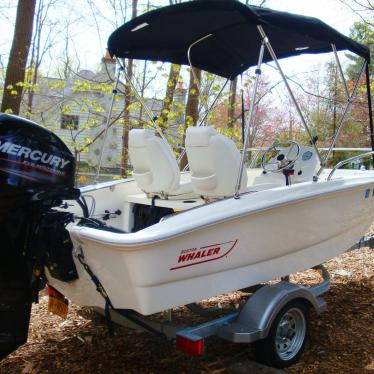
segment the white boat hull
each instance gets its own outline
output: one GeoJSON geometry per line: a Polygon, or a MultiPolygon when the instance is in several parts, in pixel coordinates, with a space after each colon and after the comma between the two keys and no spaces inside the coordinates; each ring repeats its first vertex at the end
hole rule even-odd
{"type": "MultiPolygon", "coordinates": [[[[236,290],[309,268],[322,263],[347,250],[359,240],[374,220],[373,178],[352,178],[316,183],[306,183],[243,195],[240,199],[226,199],[178,214],[136,233],[122,234],[75,226],[70,231],[76,249],[82,248],[86,261],[105,288],[115,308],[135,310],[146,315],[230,291],[236,290]]],[[[74,302],[82,305],[103,307],[104,303],[84,269],[76,260],[80,279],[71,283],[62,283],[49,276],[49,282],[74,302]]]]}

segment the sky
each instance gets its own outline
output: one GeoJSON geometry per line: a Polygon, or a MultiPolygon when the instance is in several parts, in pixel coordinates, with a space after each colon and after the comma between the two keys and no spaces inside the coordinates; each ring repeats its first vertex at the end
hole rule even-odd
{"type": "MultiPolygon", "coordinates": [[[[266,6],[273,9],[310,16],[317,17],[342,33],[348,36],[350,28],[355,20],[357,20],[356,16],[346,7],[337,0],[267,0],[266,6]]],[[[92,30],[86,29],[79,37],[80,52],[85,56],[83,59],[84,63],[90,66],[95,59],[95,56],[102,55],[105,53],[106,41],[112,30],[109,24],[104,24],[102,30],[101,43],[95,43],[95,45],[91,43],[86,43],[93,37],[92,30]]],[[[163,0],[153,0],[152,3],[155,4],[160,3],[160,5],[166,2],[163,0]]],[[[98,5],[101,1],[95,1],[98,5]]],[[[324,61],[323,57],[320,61],[324,61]]],[[[303,64],[307,62],[299,62],[303,64]]]]}
{"type": "Polygon", "coordinates": [[[266,4],[269,8],[315,17],[327,23],[334,28],[344,34],[348,35],[350,27],[356,19],[351,10],[346,7],[339,0],[268,0],[266,4]]]}
{"type": "MultiPolygon", "coordinates": [[[[105,54],[106,40],[115,27],[115,21],[106,3],[106,0],[96,0],[92,1],[96,9],[100,11],[107,20],[103,20],[98,13],[94,17],[88,5],[89,0],[68,0],[67,3],[71,2],[71,11],[62,11],[59,7],[55,7],[52,11],[55,17],[62,17],[67,19],[76,17],[81,12],[82,19],[71,27],[71,35],[74,41],[75,50],[78,52],[81,63],[81,67],[85,69],[94,69],[101,57],[105,54]],[[100,30],[100,35],[97,34],[96,25],[98,25],[100,30]]],[[[348,35],[350,27],[356,19],[354,14],[338,0],[267,0],[266,7],[284,11],[316,17],[327,23],[342,33],[348,35]]],[[[3,20],[0,24],[0,53],[2,61],[6,61],[9,50],[12,37],[12,30],[15,19],[15,9],[17,4],[17,0],[0,0],[0,14],[3,20]]],[[[150,3],[160,5],[169,3],[165,0],[152,0],[150,3]]],[[[60,43],[56,42],[56,49],[65,47],[60,43]]],[[[145,3],[145,0],[139,0],[140,5],[145,3]]]]}
{"type": "MultiPolygon", "coordinates": [[[[58,2],[64,1],[69,7],[53,6],[50,15],[56,20],[70,23],[69,32],[71,39],[68,46],[72,59],[80,58],[79,70],[97,70],[101,59],[105,55],[107,39],[112,31],[122,23],[123,16],[114,17],[113,12],[108,5],[109,0],[53,0],[58,2]],[[88,6],[91,1],[92,7],[88,6]]],[[[358,17],[338,0],[266,0],[266,7],[282,11],[316,17],[328,24],[343,34],[348,35],[352,25],[358,17]]],[[[4,21],[0,23],[0,63],[6,65],[12,38],[12,32],[14,25],[17,0],[0,0],[0,15],[4,21]]],[[[287,75],[291,75],[302,78],[304,73],[317,70],[333,58],[332,54],[322,55],[306,55],[282,60],[281,65],[287,75]]],[[[55,39],[50,53],[46,55],[45,62],[42,67],[43,73],[48,76],[55,76],[65,48],[64,38],[66,34],[62,34],[55,39]]],[[[274,69],[264,67],[264,72],[271,81],[280,79],[274,69]]],[[[151,4],[159,6],[168,4],[169,0],[150,0],[151,4]]],[[[343,51],[338,54],[344,66],[348,62],[343,51]]],[[[140,7],[146,8],[147,0],[139,0],[140,7]]],[[[161,97],[163,92],[148,93],[148,95],[161,97]]],[[[185,71],[184,82],[188,81],[188,75],[185,71]]],[[[165,87],[164,83],[158,86],[165,87]]],[[[129,19],[129,14],[124,15],[129,19]]],[[[167,70],[165,66],[165,74],[167,70]]]]}

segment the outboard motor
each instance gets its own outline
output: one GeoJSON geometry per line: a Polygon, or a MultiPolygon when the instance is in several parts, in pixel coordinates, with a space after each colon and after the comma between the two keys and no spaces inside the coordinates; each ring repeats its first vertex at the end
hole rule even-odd
{"type": "MultiPolygon", "coordinates": [[[[68,235],[65,227],[72,215],[63,211],[51,209],[62,204],[62,200],[75,200],[79,198],[79,190],[74,188],[75,160],[68,148],[55,134],[32,122],[13,115],[0,114],[0,360],[26,342],[32,301],[38,301],[38,293],[43,285],[43,269],[51,254],[52,240],[58,241],[64,233],[68,235]],[[59,231],[54,233],[54,229],[59,231]]],[[[73,267],[67,275],[67,280],[76,279],[77,275],[73,267]]]]}

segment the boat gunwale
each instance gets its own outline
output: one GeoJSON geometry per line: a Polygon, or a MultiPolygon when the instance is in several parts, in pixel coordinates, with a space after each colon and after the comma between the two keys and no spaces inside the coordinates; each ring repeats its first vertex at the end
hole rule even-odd
{"type": "MultiPolygon", "coordinates": [[[[160,223],[148,227],[135,233],[116,233],[105,231],[99,229],[80,226],[72,226],[69,231],[77,241],[86,240],[93,242],[110,245],[114,250],[127,250],[127,247],[130,251],[141,247],[148,247],[158,243],[166,241],[200,230],[216,225],[273,209],[314,199],[323,196],[329,196],[337,193],[350,191],[370,185],[374,185],[374,178],[372,177],[365,177],[347,178],[343,179],[344,182],[358,179],[362,182],[347,186],[342,185],[341,188],[328,191],[321,191],[312,194],[308,191],[306,195],[286,200],[276,203],[268,203],[267,205],[235,215],[231,215],[218,220],[194,227],[194,228],[157,238],[150,235],[144,238],[145,234],[150,234],[146,230],[160,223]],[[116,239],[125,238],[131,235],[132,237],[137,236],[136,241],[121,241],[121,242],[110,240],[107,235],[105,240],[91,234],[100,231],[116,239]],[[139,237],[140,232],[144,237],[139,237]]],[[[255,194],[262,193],[287,188],[291,186],[283,186],[269,190],[259,191],[255,194]]],[[[202,205],[179,213],[178,216],[203,207],[208,205],[202,205]]],[[[229,200],[234,200],[234,196],[224,200],[220,200],[209,203],[209,205],[223,202],[229,200]]],[[[342,181],[342,179],[335,179],[335,180],[319,182],[317,184],[326,183],[330,184],[334,182],[342,181]]],[[[305,184],[313,185],[317,182],[305,182],[305,184]]],[[[253,195],[253,193],[249,193],[240,197],[253,195]]],[[[291,187],[296,186],[304,185],[304,183],[300,183],[291,187]]]]}

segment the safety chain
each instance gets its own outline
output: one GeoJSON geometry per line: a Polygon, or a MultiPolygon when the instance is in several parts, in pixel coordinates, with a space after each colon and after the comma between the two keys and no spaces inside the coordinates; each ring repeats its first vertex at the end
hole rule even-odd
{"type": "Polygon", "coordinates": [[[113,325],[110,313],[110,309],[114,309],[111,301],[103,286],[100,281],[85,261],[85,257],[84,256],[82,247],[79,247],[76,252],[76,257],[90,277],[92,281],[96,287],[96,291],[102,296],[105,301],[105,317],[109,333],[112,337],[114,334],[113,329],[113,325]]]}
{"type": "Polygon", "coordinates": [[[89,275],[93,283],[95,284],[97,292],[102,296],[105,301],[105,317],[108,329],[109,334],[113,337],[113,324],[110,313],[111,309],[145,330],[153,333],[158,336],[164,336],[164,334],[154,328],[149,324],[145,322],[140,318],[139,318],[137,313],[131,310],[115,310],[108,295],[100,281],[85,261],[82,247],[78,247],[75,253],[75,255],[85,270],[89,275]]]}

